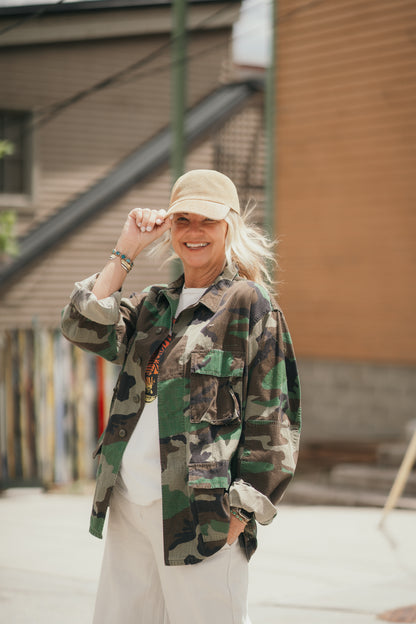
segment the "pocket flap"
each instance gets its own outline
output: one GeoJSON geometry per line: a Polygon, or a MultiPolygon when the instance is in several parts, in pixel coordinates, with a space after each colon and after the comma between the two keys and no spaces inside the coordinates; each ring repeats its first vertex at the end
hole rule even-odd
{"type": "Polygon", "coordinates": [[[228,489],[231,481],[231,477],[228,470],[229,462],[225,460],[221,461],[213,462],[196,463],[188,465],[188,486],[195,488],[201,488],[210,489],[219,488],[228,489]]]}
{"type": "Polygon", "coordinates": [[[225,351],[218,349],[214,349],[206,353],[194,352],[191,355],[191,373],[216,376],[217,377],[242,377],[244,368],[244,361],[242,357],[229,351],[225,351]]]}

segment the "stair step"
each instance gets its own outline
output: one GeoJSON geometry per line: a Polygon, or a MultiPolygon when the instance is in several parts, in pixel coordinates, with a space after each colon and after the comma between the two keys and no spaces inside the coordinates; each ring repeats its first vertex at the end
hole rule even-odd
{"type": "Polygon", "coordinates": [[[408,443],[402,442],[392,442],[380,444],[377,450],[377,460],[378,464],[389,467],[399,467],[403,460],[405,454],[408,447],[408,443]]]}
{"type": "Polygon", "coordinates": [[[327,441],[325,442],[308,442],[302,445],[299,461],[299,465],[307,470],[319,467],[323,468],[333,466],[339,463],[356,463],[375,464],[378,460],[378,451],[379,443],[358,443],[355,441],[327,441]]]}
{"type": "MultiPolygon", "coordinates": [[[[379,507],[383,508],[386,502],[387,496],[373,491],[361,491],[351,488],[332,486],[327,484],[295,478],[284,497],[283,502],[287,504],[322,505],[379,507]]],[[[402,496],[394,507],[404,509],[416,510],[416,499],[402,496]]]]}
{"type": "MultiPolygon", "coordinates": [[[[387,495],[389,492],[396,478],[398,470],[394,468],[381,466],[368,466],[356,464],[340,464],[331,469],[329,476],[329,485],[339,487],[362,491],[372,491],[387,495]]],[[[416,496],[416,472],[411,472],[407,479],[406,486],[403,493],[406,496],[416,496]]]]}

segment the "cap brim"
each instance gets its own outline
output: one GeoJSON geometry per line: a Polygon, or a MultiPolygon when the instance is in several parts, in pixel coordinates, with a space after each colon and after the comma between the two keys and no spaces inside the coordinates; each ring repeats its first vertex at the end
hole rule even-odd
{"type": "Polygon", "coordinates": [[[198,199],[190,199],[188,198],[183,200],[179,200],[173,203],[169,208],[167,212],[167,216],[179,213],[185,213],[198,214],[214,220],[220,220],[224,219],[230,210],[230,207],[223,204],[217,203],[211,201],[198,199]]]}

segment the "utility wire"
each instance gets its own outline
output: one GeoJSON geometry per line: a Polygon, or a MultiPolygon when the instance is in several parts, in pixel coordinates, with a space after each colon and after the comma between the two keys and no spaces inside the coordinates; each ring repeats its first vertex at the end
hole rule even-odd
{"type": "MultiPolygon", "coordinates": [[[[136,72],[132,75],[127,77],[125,81],[119,80],[124,84],[128,84],[130,81],[150,75],[154,74],[154,72],[162,72],[171,69],[176,64],[194,60],[194,59],[216,52],[220,47],[229,46],[229,39],[214,46],[210,45],[210,46],[186,56],[186,57],[176,61],[169,60],[169,61],[151,68],[136,72]]],[[[231,36],[231,40],[234,41],[258,29],[258,25],[253,27],[249,28],[240,33],[231,36]]]]}
{"type": "Polygon", "coordinates": [[[46,5],[40,8],[29,15],[9,25],[0,30],[0,37],[8,32],[21,26],[31,20],[40,16],[51,7],[57,6],[63,4],[66,0],[58,0],[57,2],[51,5],[46,5]]]}
{"type": "MultiPolygon", "coordinates": [[[[7,26],[0,30],[0,36],[23,25],[29,21],[40,16],[51,8],[64,4],[65,0],[59,0],[55,3],[52,3],[39,8],[32,13],[26,16],[7,26]]],[[[264,0],[260,0],[249,7],[249,11],[254,8],[259,4],[262,4],[264,0]]],[[[270,0],[271,3],[275,0],[270,0]]],[[[228,8],[227,6],[223,9],[228,8]]]]}
{"type": "MultiPolygon", "coordinates": [[[[54,118],[65,109],[91,95],[104,89],[121,83],[126,84],[133,80],[154,73],[155,71],[160,72],[169,70],[177,63],[182,63],[187,62],[216,51],[218,47],[229,46],[229,40],[225,41],[215,47],[211,45],[204,49],[189,55],[178,61],[169,60],[168,62],[144,71],[138,71],[160,55],[171,46],[173,38],[164,44],[145,57],[90,87],[75,94],[67,98],[38,111],[42,117],[38,118],[33,124],[33,129],[42,127],[54,118]]],[[[215,17],[221,12],[228,7],[222,7],[198,24],[196,28],[200,27],[215,17]]],[[[230,39],[235,40],[248,34],[258,29],[258,25],[245,30],[237,35],[233,35],[230,39]]]]}
{"type": "MultiPolygon", "coordinates": [[[[222,42],[215,47],[211,45],[208,47],[187,56],[178,61],[174,61],[170,60],[160,65],[154,66],[152,68],[136,72],[128,75],[123,82],[123,76],[120,76],[120,80],[117,80],[116,83],[128,84],[130,81],[150,75],[154,74],[154,72],[162,72],[170,69],[177,63],[187,62],[216,51],[220,47],[229,45],[229,40],[222,42]]],[[[256,25],[234,34],[231,36],[231,40],[235,41],[259,29],[259,24],[256,25]]],[[[254,9],[259,5],[263,5],[264,4],[263,0],[258,0],[255,4],[251,4],[246,10],[246,13],[254,9]]],[[[283,21],[291,16],[299,10],[291,10],[280,17],[279,21],[283,21]]],[[[318,4],[326,0],[315,0],[302,8],[307,8],[312,5],[318,4]]],[[[271,5],[274,0],[269,0],[267,4],[271,5]]],[[[113,86],[110,83],[108,86],[113,86]]]]}
{"type": "MultiPolygon", "coordinates": [[[[130,74],[138,70],[158,57],[171,47],[172,43],[177,37],[174,36],[144,57],[109,76],[88,88],[80,91],[73,95],[47,107],[41,109],[40,114],[44,116],[35,121],[32,126],[32,129],[39,128],[43,126],[54,118],[61,112],[70,106],[82,100],[92,94],[119,83],[130,74]]],[[[200,22],[194,28],[199,29],[230,7],[226,5],[221,7],[200,22]]],[[[171,67],[172,63],[170,60],[166,67],[171,67]]],[[[181,62],[188,60],[184,59],[181,62]]]]}
{"type": "MultiPolygon", "coordinates": [[[[37,119],[28,127],[29,132],[44,126],[69,107],[91,95],[112,86],[121,83],[125,84],[140,77],[146,76],[151,73],[169,70],[177,62],[186,62],[207,54],[219,48],[211,46],[177,61],[170,60],[165,64],[143,71],[139,71],[170,48],[176,37],[171,37],[169,40],[144,57],[89,87],[80,91],[69,97],[41,109],[37,113],[37,119]]],[[[281,22],[304,10],[321,3],[326,0],[313,0],[307,4],[278,16],[277,21],[281,22]]],[[[221,7],[196,25],[195,29],[200,28],[230,7],[226,5],[221,7]]],[[[245,36],[259,27],[256,26],[232,36],[232,40],[245,36]]],[[[43,13],[46,9],[44,8],[25,19],[31,19],[43,13]]],[[[61,4],[66,0],[60,0],[55,4],[61,4]]],[[[228,45],[228,40],[220,46],[228,45]]],[[[253,4],[250,9],[255,8],[253,4]]]]}
{"type": "Polygon", "coordinates": [[[293,9],[291,9],[281,15],[276,14],[276,24],[295,15],[315,6],[317,6],[325,2],[327,0],[313,0],[306,4],[293,9]]]}

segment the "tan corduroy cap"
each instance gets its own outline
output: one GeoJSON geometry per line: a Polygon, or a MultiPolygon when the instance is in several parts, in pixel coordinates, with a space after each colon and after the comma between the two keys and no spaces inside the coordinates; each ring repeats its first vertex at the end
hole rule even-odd
{"type": "Polygon", "coordinates": [[[232,210],[240,214],[240,209],[238,196],[236,188],[234,184],[226,175],[214,170],[204,170],[191,170],[180,177],[175,183],[172,189],[167,216],[176,213],[190,213],[199,214],[212,219],[223,220],[230,210],[232,210]]]}

